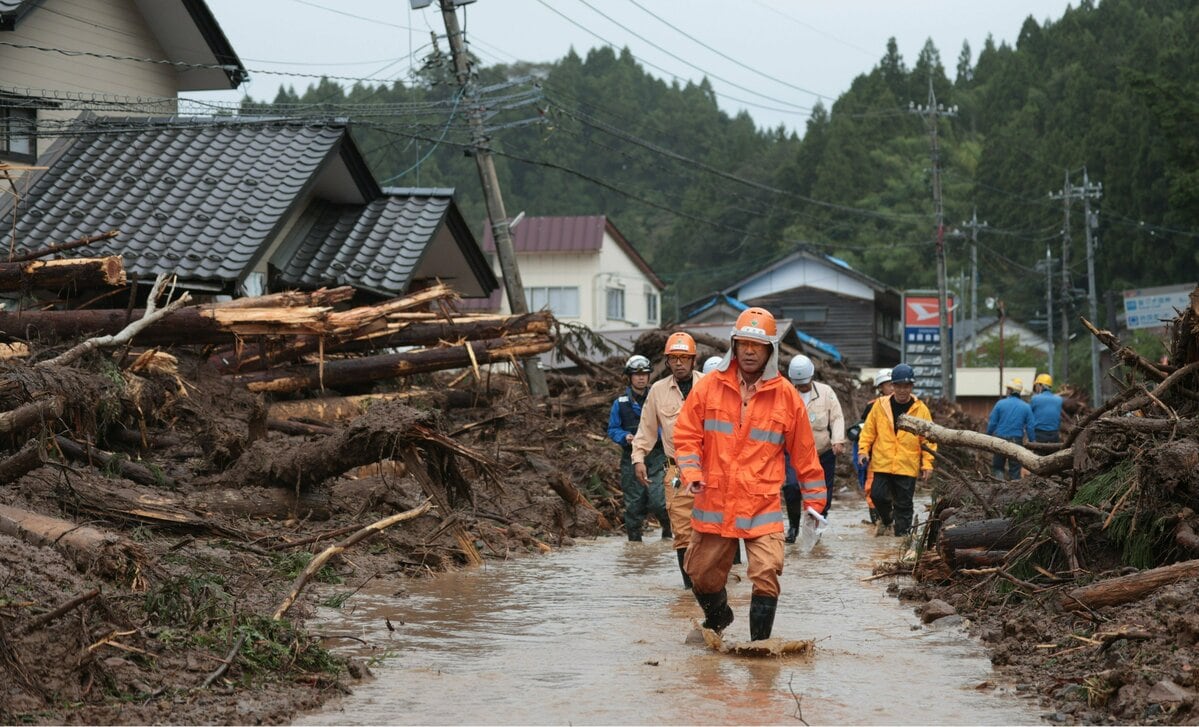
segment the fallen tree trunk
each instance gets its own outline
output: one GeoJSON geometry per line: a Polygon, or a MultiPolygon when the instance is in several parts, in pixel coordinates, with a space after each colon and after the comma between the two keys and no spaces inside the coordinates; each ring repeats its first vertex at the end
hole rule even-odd
{"type": "Polygon", "coordinates": [[[37,546],[52,547],[62,553],[83,572],[95,571],[107,577],[123,581],[139,579],[142,566],[147,562],[147,556],[141,546],[122,536],[73,522],[41,515],[0,504],[0,533],[14,537],[37,546]]]}
{"type": "Polygon", "coordinates": [[[47,420],[52,420],[62,416],[64,408],[64,403],[61,396],[52,395],[30,402],[10,411],[0,413],[0,432],[5,434],[28,429],[41,424],[47,420]]]}
{"type": "Polygon", "coordinates": [[[961,549],[1007,550],[1014,546],[1023,539],[1024,533],[1014,520],[1006,518],[997,518],[944,526],[940,529],[937,548],[951,552],[961,549]]]}
{"type": "Polygon", "coordinates": [[[445,451],[472,459],[486,467],[491,467],[490,461],[471,450],[437,435],[424,426],[426,414],[403,404],[388,402],[374,407],[335,433],[318,440],[298,441],[273,440],[256,442],[225,472],[215,477],[213,484],[232,489],[254,486],[293,488],[303,491],[354,468],[386,459],[402,458],[402,453],[406,448],[421,447],[445,451]]]}
{"type": "Polygon", "coordinates": [[[84,258],[20,262],[0,262],[0,291],[26,290],[32,288],[45,288],[56,289],[70,286],[78,288],[114,287],[126,285],[127,281],[122,261],[118,255],[101,258],[84,258]]]}
{"type": "Polygon", "coordinates": [[[142,489],[113,481],[103,482],[92,479],[73,483],[71,489],[74,499],[71,504],[76,510],[113,519],[125,519],[162,527],[207,532],[226,537],[244,539],[244,533],[216,524],[211,514],[233,515],[242,518],[286,520],[288,519],[327,520],[332,516],[329,498],[325,493],[303,492],[298,496],[291,490],[271,487],[250,487],[234,490],[220,489],[202,490],[184,495],[150,489],[142,489]]]}
{"type": "Polygon", "coordinates": [[[125,478],[143,485],[170,487],[174,484],[163,474],[113,454],[96,448],[88,444],[81,444],[62,435],[55,435],[55,441],[64,454],[71,459],[87,463],[93,466],[114,471],[125,478]]]}
{"type": "Polygon", "coordinates": [[[1199,560],[1191,560],[1110,579],[1071,590],[1061,600],[1061,606],[1068,610],[1094,609],[1112,605],[1117,605],[1138,600],[1160,587],[1185,579],[1199,576],[1199,560]]]}
{"type": "Polygon", "coordinates": [[[18,452],[0,461],[0,484],[5,484],[17,480],[25,474],[42,465],[44,461],[42,455],[40,442],[36,439],[29,439],[18,452]]]}
{"type": "Polygon", "coordinates": [[[466,342],[460,345],[426,349],[404,353],[325,362],[323,366],[313,365],[298,366],[287,370],[274,370],[234,376],[233,380],[246,386],[250,391],[280,393],[377,381],[420,373],[525,358],[550,350],[553,345],[552,339],[542,334],[519,334],[511,337],[466,342]]]}
{"type": "Polygon", "coordinates": [[[261,370],[280,363],[296,361],[305,356],[321,353],[349,353],[418,346],[434,346],[441,342],[454,342],[496,339],[524,333],[548,334],[552,320],[548,311],[514,316],[486,316],[457,319],[453,321],[415,321],[387,326],[380,330],[354,329],[344,334],[321,338],[306,336],[280,342],[268,342],[258,350],[254,347],[244,348],[239,356],[229,349],[213,355],[210,359],[221,371],[245,373],[261,370]]]}
{"type": "Polygon", "coordinates": [[[924,437],[939,444],[957,445],[991,452],[1014,458],[1025,468],[1037,475],[1049,475],[1069,470],[1073,463],[1073,449],[1064,449],[1049,455],[1039,456],[1021,446],[1000,438],[972,431],[958,430],[944,427],[923,419],[914,418],[905,414],[900,417],[898,427],[904,430],[924,437]]]}

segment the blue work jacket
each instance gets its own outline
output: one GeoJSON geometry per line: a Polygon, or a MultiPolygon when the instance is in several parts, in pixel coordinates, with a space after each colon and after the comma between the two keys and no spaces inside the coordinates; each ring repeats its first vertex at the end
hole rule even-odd
{"type": "Polygon", "coordinates": [[[630,435],[635,435],[638,428],[645,394],[639,400],[630,387],[626,387],[626,392],[614,401],[610,413],[607,432],[610,439],[627,450],[631,450],[631,443],[626,439],[630,435]]]}
{"type": "Polygon", "coordinates": [[[998,401],[990,414],[986,434],[1011,439],[1027,437],[1030,441],[1034,439],[1033,417],[1031,407],[1016,394],[1012,394],[998,401]]]}
{"type": "Polygon", "coordinates": [[[1046,390],[1032,396],[1029,403],[1031,408],[1034,420],[1034,430],[1039,431],[1055,432],[1060,430],[1063,402],[1062,397],[1046,390]]]}

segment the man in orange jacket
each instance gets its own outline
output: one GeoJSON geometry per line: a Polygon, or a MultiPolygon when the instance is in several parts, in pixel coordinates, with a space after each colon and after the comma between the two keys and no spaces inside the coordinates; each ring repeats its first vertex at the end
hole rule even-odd
{"type": "Polygon", "coordinates": [[[788,454],[798,477],[803,504],[820,513],[826,504],[827,492],[806,409],[798,391],[779,373],[776,319],[763,308],[748,308],[740,314],[731,332],[732,347],[715,371],[701,378],[684,404],[675,428],[674,444],[681,480],[696,497],[692,513],[692,536],[684,564],[705,617],[704,626],[720,633],[734,620],[725,586],[739,538],[745,542],[748,563],[747,576],[751,581],[750,634],[753,641],[770,637],[780,591],[778,578],[784,565],[784,516],[779,484],[785,480],[784,451],[788,454]]]}

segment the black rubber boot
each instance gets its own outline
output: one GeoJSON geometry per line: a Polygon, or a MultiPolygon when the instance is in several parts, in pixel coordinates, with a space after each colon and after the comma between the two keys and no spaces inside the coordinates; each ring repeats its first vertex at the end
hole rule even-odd
{"type": "Polygon", "coordinates": [[[694,593],[705,615],[705,620],[702,625],[707,628],[720,633],[734,621],[734,614],[727,602],[727,590],[722,588],[719,592],[708,594],[694,593]]]}
{"type": "Polygon", "coordinates": [[[751,640],[755,641],[769,638],[771,633],[777,605],[778,598],[758,595],[753,595],[751,599],[750,612],[750,630],[751,640]]]}
{"type": "Polygon", "coordinates": [[[673,538],[671,522],[667,516],[660,517],[661,527],[661,539],[665,540],[669,540],[673,538]]]}
{"type": "Polygon", "coordinates": [[[630,531],[628,534],[628,540],[631,542],[642,542],[642,535],[640,531],[634,532],[630,531]]]}
{"type": "Polygon", "coordinates": [[[785,543],[795,543],[799,532],[799,515],[791,515],[789,512],[788,516],[789,520],[789,527],[785,536],[785,543]]]}
{"type": "Polygon", "coordinates": [[[676,549],[679,568],[682,575],[684,588],[689,590],[693,587],[691,579],[684,568],[684,562],[687,550],[686,548],[676,549]]]}

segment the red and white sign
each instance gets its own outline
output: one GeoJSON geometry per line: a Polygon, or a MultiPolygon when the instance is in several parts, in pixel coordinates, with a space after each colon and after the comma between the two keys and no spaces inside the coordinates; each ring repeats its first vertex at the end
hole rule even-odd
{"type": "MultiPolygon", "coordinates": [[[[904,323],[905,327],[939,327],[939,304],[938,297],[929,297],[909,297],[905,299],[904,323]]],[[[948,325],[953,327],[953,312],[952,297],[949,301],[950,312],[948,318],[948,325]]]]}

